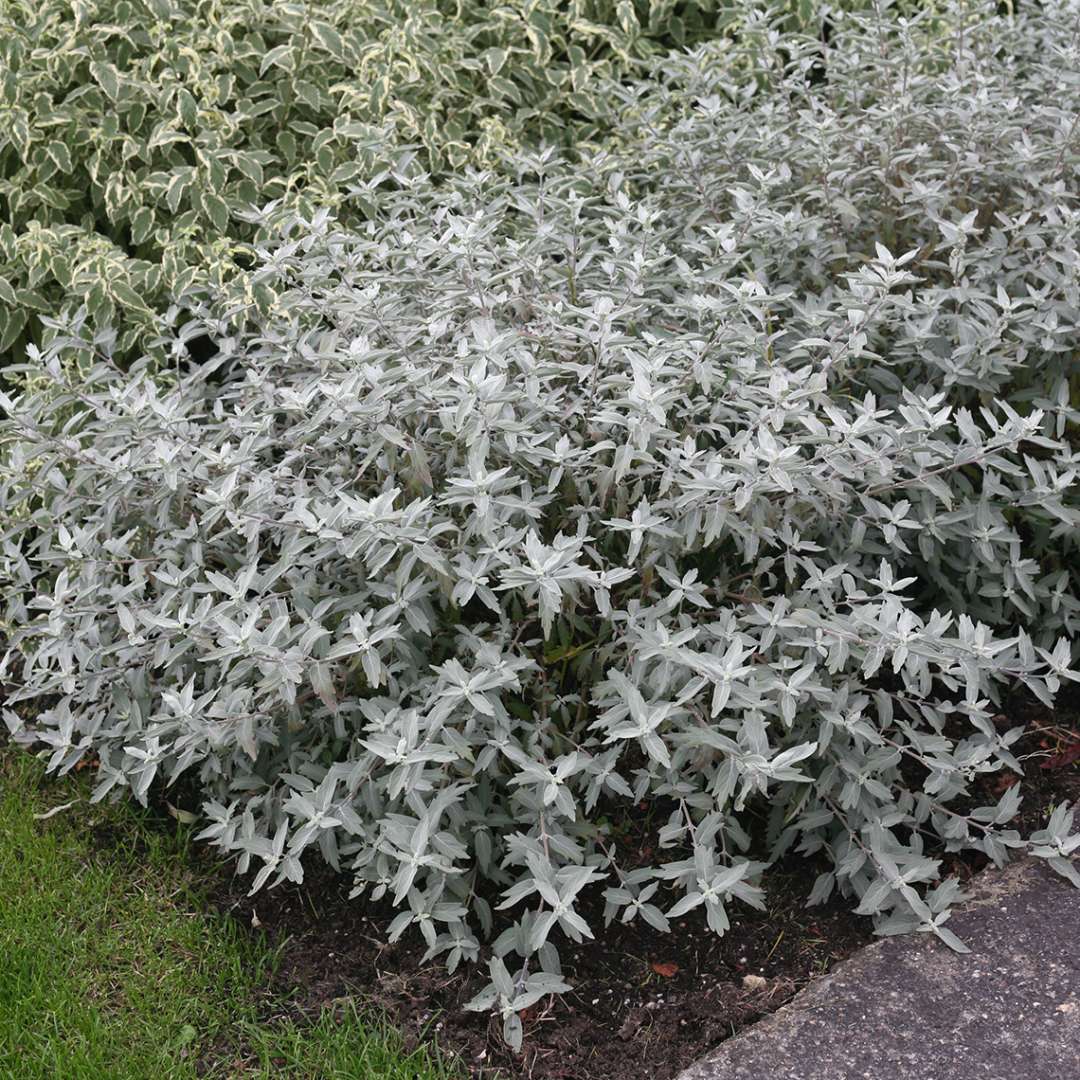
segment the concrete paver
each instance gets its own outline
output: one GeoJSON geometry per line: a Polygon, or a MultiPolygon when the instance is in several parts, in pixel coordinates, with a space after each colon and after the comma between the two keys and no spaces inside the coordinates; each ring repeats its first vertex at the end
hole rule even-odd
{"type": "Polygon", "coordinates": [[[682,1073],[678,1080],[1080,1080],[1080,892],[1036,860],[1025,860],[982,874],[967,887],[972,895],[947,923],[973,951],[961,955],[923,934],[881,939],[840,965],[770,1017],[721,1045],[713,1054],[682,1073]]]}

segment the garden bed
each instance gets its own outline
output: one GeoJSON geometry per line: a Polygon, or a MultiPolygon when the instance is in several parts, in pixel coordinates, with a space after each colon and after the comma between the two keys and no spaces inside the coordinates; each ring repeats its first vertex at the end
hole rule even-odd
{"type": "Polygon", "coordinates": [[[484,985],[486,970],[472,967],[449,976],[442,963],[422,963],[423,947],[410,937],[388,946],[386,928],[394,913],[347,899],[348,881],[317,875],[302,887],[287,885],[248,898],[240,881],[223,881],[216,901],[244,925],[261,928],[285,943],[275,983],[297,1014],[316,1014],[327,1005],[347,1000],[384,1010],[410,1038],[434,1037],[445,1050],[459,1055],[475,1077],[494,1076],[500,1068],[511,1075],[578,1080],[670,1077],[729,1036],[786,1003],[803,985],[872,939],[870,921],[855,916],[841,898],[819,908],[805,909],[805,866],[794,865],[774,873],[766,912],[747,911],[723,938],[715,937],[695,913],[675,924],[676,933],[663,934],[637,922],[601,930],[598,941],[559,949],[572,992],[535,1005],[526,1016],[523,1055],[517,1058],[501,1041],[497,1021],[463,1007],[484,985]]]}
{"type": "MultiPolygon", "coordinates": [[[[417,153],[415,124],[395,130],[382,92],[341,129],[331,90],[370,48],[324,21],[276,24],[256,38],[231,20],[213,29],[239,82],[208,59],[202,86],[160,61],[184,27],[159,5],[135,52],[92,19],[58,66],[28,8],[12,27],[9,64],[30,91],[11,202],[21,214],[0,235],[0,350],[15,349],[0,398],[0,676],[10,696],[1,718],[13,744],[46,750],[48,772],[93,771],[93,800],[122,795],[171,813],[240,869],[234,882],[200,863],[221,911],[268,935],[282,962],[266,1008],[296,1020],[338,1001],[379,1008],[419,1040],[433,1033],[475,1071],[570,1077],[665,1076],[785,998],[869,935],[921,932],[963,950],[947,921],[969,874],[1025,850],[1080,886],[1075,867],[1076,705],[1060,706],[1080,634],[1076,211],[1080,45],[1068,3],[1004,14],[987,7],[809,9],[812,33],[751,0],[708,41],[597,85],[611,129],[593,146],[574,98],[528,95],[534,120],[550,113],[565,147],[533,147],[526,115],[488,159],[483,133],[441,124],[436,98],[463,116],[489,115],[470,83],[415,104],[451,144],[417,153]],[[117,188],[105,148],[81,137],[83,117],[43,114],[58,73],[72,103],[125,116],[112,148],[134,173],[117,188]],[[183,144],[217,146],[236,91],[247,119],[204,170],[183,144]],[[36,219],[40,181],[62,172],[51,200],[71,215],[36,219]],[[1017,753],[1032,766],[1021,814],[1017,753]]],[[[452,66],[509,80],[517,50],[497,37],[452,66]]],[[[534,60],[545,71],[554,39],[530,21],[534,60]]],[[[642,28],[628,0],[612,16],[634,40],[642,28]]]]}
{"type": "MultiPolygon", "coordinates": [[[[410,937],[388,946],[386,928],[394,913],[389,907],[348,899],[348,881],[316,866],[303,886],[286,885],[248,897],[244,880],[223,873],[213,894],[215,903],[248,929],[257,928],[283,944],[272,1001],[286,999],[294,1017],[316,1016],[328,1005],[352,1003],[384,1010],[411,1042],[432,1036],[477,1078],[505,1074],[561,1080],[667,1080],[731,1036],[787,1003],[804,986],[873,939],[871,921],[853,914],[850,903],[838,897],[821,906],[805,908],[806,891],[816,869],[795,857],[766,874],[767,910],[743,909],[724,938],[710,933],[696,911],[674,925],[678,932],[662,934],[639,922],[611,925],[592,943],[560,950],[573,992],[541,1002],[526,1015],[524,1055],[517,1057],[502,1043],[497,1024],[485,1014],[467,1011],[464,1004],[481,988],[486,973],[473,967],[449,976],[441,963],[422,963],[423,947],[410,937]]],[[[1025,835],[1041,827],[1053,805],[1080,799],[1080,695],[1071,693],[1054,713],[1025,698],[1011,700],[1000,722],[1030,726],[1020,745],[1021,755],[1035,755],[1026,763],[1025,796],[1016,827],[1025,835]]],[[[950,858],[950,871],[965,879],[987,866],[986,858],[967,852],[950,858]]],[[[1004,772],[985,778],[986,794],[998,797],[1013,777],[1004,772]]],[[[625,844],[647,845],[650,817],[646,814],[625,844]]],[[[600,908],[586,916],[602,924],[600,908]]]]}

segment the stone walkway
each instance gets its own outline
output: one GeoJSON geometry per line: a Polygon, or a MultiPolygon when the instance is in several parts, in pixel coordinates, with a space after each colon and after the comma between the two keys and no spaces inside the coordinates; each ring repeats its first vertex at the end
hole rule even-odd
{"type": "Polygon", "coordinates": [[[959,955],[926,935],[881,939],[806,989],[786,1007],[724,1044],[714,1054],[682,1073],[678,1080],[1080,1080],[1080,891],[1034,860],[983,873],[969,888],[974,895],[947,923],[973,951],[959,955]]]}

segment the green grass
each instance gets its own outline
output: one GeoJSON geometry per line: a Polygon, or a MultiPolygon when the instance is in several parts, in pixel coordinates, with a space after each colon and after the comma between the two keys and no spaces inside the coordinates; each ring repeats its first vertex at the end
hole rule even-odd
{"type": "Polygon", "coordinates": [[[84,803],[44,821],[33,816],[86,793],[85,782],[46,780],[40,764],[26,754],[0,749],[0,1080],[169,1080],[190,1077],[288,1077],[378,1080],[433,1080],[455,1075],[432,1051],[405,1052],[397,1034],[381,1021],[359,1016],[352,1006],[325,1013],[313,1024],[259,1021],[274,1010],[268,987],[276,957],[270,944],[253,940],[203,903],[199,876],[187,850],[188,830],[154,828],[146,815],[129,804],[91,807],[84,803]]]}

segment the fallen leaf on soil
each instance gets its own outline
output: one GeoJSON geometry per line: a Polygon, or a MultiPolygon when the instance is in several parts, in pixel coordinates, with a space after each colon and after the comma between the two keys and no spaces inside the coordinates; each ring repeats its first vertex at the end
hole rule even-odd
{"type": "Polygon", "coordinates": [[[1041,763],[1041,768],[1045,770],[1050,770],[1062,768],[1080,760],[1080,741],[1077,741],[1066,748],[1066,749],[1041,763]]]}
{"type": "Polygon", "coordinates": [[[650,965],[653,971],[665,978],[672,978],[679,972],[679,965],[674,962],[655,962],[650,965]]]}

